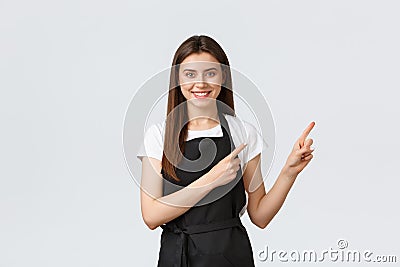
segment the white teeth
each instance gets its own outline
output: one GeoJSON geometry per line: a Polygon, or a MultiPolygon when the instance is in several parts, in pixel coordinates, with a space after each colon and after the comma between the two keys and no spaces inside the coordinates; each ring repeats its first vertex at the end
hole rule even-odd
{"type": "Polygon", "coordinates": [[[210,92],[206,92],[202,93],[193,93],[197,96],[204,96],[208,94],[210,92]]]}

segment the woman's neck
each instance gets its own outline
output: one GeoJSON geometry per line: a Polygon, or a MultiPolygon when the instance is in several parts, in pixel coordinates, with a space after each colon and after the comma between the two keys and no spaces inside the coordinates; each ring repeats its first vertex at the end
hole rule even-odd
{"type": "Polygon", "coordinates": [[[219,119],[218,110],[217,106],[214,104],[206,107],[202,107],[202,108],[196,106],[190,105],[187,106],[188,114],[188,128],[191,130],[200,130],[209,129],[219,124],[219,119]]]}

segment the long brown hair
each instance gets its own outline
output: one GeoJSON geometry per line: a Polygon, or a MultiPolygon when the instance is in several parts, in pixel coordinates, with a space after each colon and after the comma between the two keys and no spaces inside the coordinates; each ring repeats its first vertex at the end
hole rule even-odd
{"type": "Polygon", "coordinates": [[[209,53],[217,59],[221,65],[221,67],[225,72],[226,77],[224,82],[221,86],[221,90],[217,98],[217,103],[219,101],[223,102],[222,106],[223,110],[218,111],[231,115],[235,117],[232,87],[232,80],[229,62],[225,53],[219,44],[213,38],[203,35],[195,35],[190,37],[181,44],[174,55],[170,75],[170,84],[169,89],[167,111],[164,141],[164,150],[161,164],[164,173],[177,181],[180,181],[175,172],[176,168],[173,163],[179,163],[184,152],[188,129],[187,122],[187,109],[186,104],[180,105],[187,100],[183,95],[179,83],[179,66],[185,58],[191,54],[205,52],[209,53]],[[178,135],[179,148],[182,153],[177,152],[178,147],[175,141],[178,135]],[[169,152],[167,159],[165,151],[169,152]],[[179,108],[176,108],[179,104],[179,108]],[[172,164],[169,159],[173,162],[172,164]]]}

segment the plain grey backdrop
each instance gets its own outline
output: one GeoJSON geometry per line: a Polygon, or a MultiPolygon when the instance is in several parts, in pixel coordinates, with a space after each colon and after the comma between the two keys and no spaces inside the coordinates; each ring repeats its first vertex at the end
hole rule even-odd
{"type": "MultiPolygon", "coordinates": [[[[140,211],[139,190],[129,173],[124,161],[122,142],[123,118],[133,94],[146,79],[170,65],[175,51],[180,43],[193,34],[208,34],[220,43],[228,55],[231,65],[248,75],[266,96],[273,112],[276,128],[276,152],[273,165],[265,184],[268,189],[272,186],[294,143],[309,122],[315,121],[316,125],[310,135],[316,147],[313,160],[299,176],[280,211],[267,228],[262,230],[251,224],[246,212],[243,221],[249,233],[257,266],[285,265],[278,262],[259,262],[256,254],[266,246],[273,250],[298,250],[313,249],[319,252],[337,246],[337,239],[347,240],[350,249],[363,251],[367,249],[379,255],[396,255],[399,262],[400,217],[398,210],[400,132],[399,119],[400,2],[396,1],[143,1],[10,1],[0,0],[0,108],[1,112],[0,167],[0,266],[156,266],[161,228],[151,231],[143,223],[140,211]]],[[[307,266],[307,263],[293,263],[293,266],[307,266]]],[[[336,262],[331,266],[352,265],[336,262]]],[[[328,260],[320,265],[330,265],[328,260]]]]}

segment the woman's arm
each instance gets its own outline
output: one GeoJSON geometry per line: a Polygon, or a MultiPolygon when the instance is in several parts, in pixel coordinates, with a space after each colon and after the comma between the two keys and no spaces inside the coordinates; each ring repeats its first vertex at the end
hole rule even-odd
{"type": "Polygon", "coordinates": [[[161,161],[150,157],[143,157],[142,162],[141,202],[142,216],[147,226],[152,230],[165,223],[170,221],[183,214],[210,192],[214,188],[228,183],[235,178],[240,167],[240,160],[236,156],[247,146],[243,143],[217,164],[207,173],[187,186],[169,195],[162,196],[162,186],[163,178],[161,174],[161,161]]]}
{"type": "Polygon", "coordinates": [[[313,142],[312,138],[305,140],[315,123],[311,123],[296,142],[293,149],[272,188],[266,194],[260,167],[260,154],[259,154],[247,163],[243,176],[245,187],[248,194],[248,205],[247,209],[251,220],[254,224],[261,228],[265,228],[281,208],[288,194],[298,175],[312,159],[313,155],[311,154],[314,150],[310,148],[313,142]]]}
{"type": "Polygon", "coordinates": [[[148,157],[143,157],[142,162],[142,174],[141,197],[141,204],[142,216],[147,226],[152,230],[156,228],[160,225],[172,220],[184,213],[193,206],[209,192],[213,189],[209,181],[209,174],[204,175],[186,187],[169,195],[162,197],[162,177],[160,173],[161,169],[161,161],[148,157]]]}

